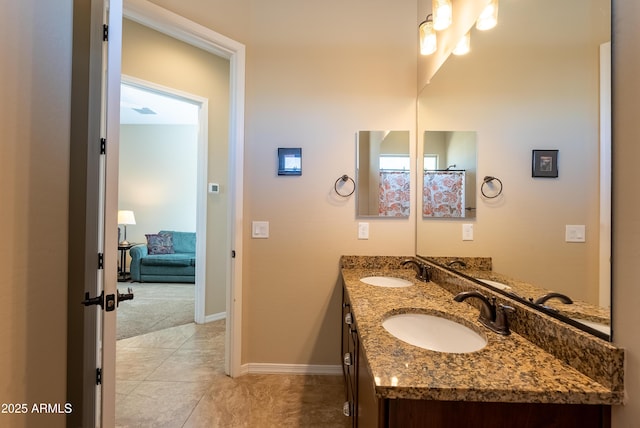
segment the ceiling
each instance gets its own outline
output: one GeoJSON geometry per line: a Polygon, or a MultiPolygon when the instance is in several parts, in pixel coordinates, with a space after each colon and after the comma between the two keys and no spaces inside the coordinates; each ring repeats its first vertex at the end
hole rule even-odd
{"type": "Polygon", "coordinates": [[[180,98],[149,89],[134,86],[123,83],[121,87],[120,116],[120,124],[136,124],[178,125],[198,125],[198,114],[199,106],[193,103],[180,98]]]}

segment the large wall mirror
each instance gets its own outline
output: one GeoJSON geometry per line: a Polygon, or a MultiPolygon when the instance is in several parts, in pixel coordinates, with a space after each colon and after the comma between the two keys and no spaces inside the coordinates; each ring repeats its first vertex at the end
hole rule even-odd
{"type": "MultiPolygon", "coordinates": [[[[610,0],[522,0],[500,2],[498,26],[489,31],[471,30],[471,52],[463,57],[450,56],[418,96],[418,136],[430,131],[464,129],[477,131],[477,186],[487,176],[500,178],[503,193],[494,198],[477,197],[472,240],[462,240],[461,221],[443,219],[439,222],[417,216],[417,254],[426,257],[491,257],[494,272],[570,296],[576,303],[597,308],[606,316],[598,322],[609,325],[610,283],[609,185],[610,165],[602,155],[610,145],[610,132],[608,127],[610,86],[608,42],[611,36],[610,0]],[[532,150],[557,150],[558,178],[532,176],[532,150]],[[584,242],[567,242],[567,225],[585,226],[584,242]]],[[[418,159],[426,150],[418,145],[418,159]]],[[[554,307],[563,305],[554,299],[554,307]]]]}
{"type": "Polygon", "coordinates": [[[381,131],[366,130],[357,132],[357,163],[356,167],[357,197],[357,217],[395,217],[405,218],[409,216],[411,199],[410,190],[411,173],[410,140],[410,131],[385,130],[381,131]]]}

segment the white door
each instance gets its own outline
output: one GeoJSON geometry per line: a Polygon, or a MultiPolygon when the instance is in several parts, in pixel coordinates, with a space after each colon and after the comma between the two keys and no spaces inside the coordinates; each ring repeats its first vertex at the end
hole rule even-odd
{"type": "Polygon", "coordinates": [[[88,279],[85,291],[85,340],[84,359],[85,369],[83,421],[83,426],[115,427],[115,371],[116,315],[119,297],[117,289],[117,193],[121,54],[122,12],[122,0],[91,0],[91,20],[89,104],[89,139],[88,144],[91,148],[87,160],[87,258],[95,257],[96,265],[95,276],[88,279]]]}

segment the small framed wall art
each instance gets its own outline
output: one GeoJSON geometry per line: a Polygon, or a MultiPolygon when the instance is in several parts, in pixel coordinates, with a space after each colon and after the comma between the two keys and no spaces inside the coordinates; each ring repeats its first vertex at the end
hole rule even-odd
{"type": "Polygon", "coordinates": [[[558,150],[532,150],[532,177],[558,178],[558,150]]]}
{"type": "Polygon", "coordinates": [[[301,148],[278,148],[278,175],[302,175],[301,162],[301,148]]]}

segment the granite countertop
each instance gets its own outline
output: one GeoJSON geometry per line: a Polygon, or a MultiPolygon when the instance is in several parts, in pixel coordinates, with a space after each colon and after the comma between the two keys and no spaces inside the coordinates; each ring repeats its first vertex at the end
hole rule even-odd
{"type": "MultiPolygon", "coordinates": [[[[574,299],[572,304],[568,305],[561,302],[557,299],[550,299],[544,305],[556,310],[561,314],[571,318],[581,319],[600,323],[606,325],[610,325],[610,308],[599,307],[585,302],[579,301],[574,299]]],[[[534,299],[553,291],[522,281],[507,276],[494,271],[478,270],[461,270],[460,272],[468,276],[496,281],[502,283],[511,287],[511,291],[515,293],[523,299],[534,299]]]]}
{"type": "Polygon", "coordinates": [[[383,398],[397,398],[462,401],[592,404],[619,404],[623,400],[621,396],[561,361],[516,333],[506,336],[499,335],[482,326],[478,320],[478,310],[465,302],[454,302],[452,294],[433,282],[426,283],[416,280],[414,269],[373,269],[356,267],[352,268],[342,267],[342,276],[352,307],[361,344],[376,384],[376,394],[383,398]],[[426,350],[406,343],[394,337],[382,327],[382,321],[389,315],[406,312],[420,312],[440,315],[466,325],[485,337],[488,343],[482,350],[464,354],[444,353],[426,350]],[[363,277],[377,275],[398,277],[413,281],[415,285],[402,288],[377,287],[358,281],[363,277]]]}

